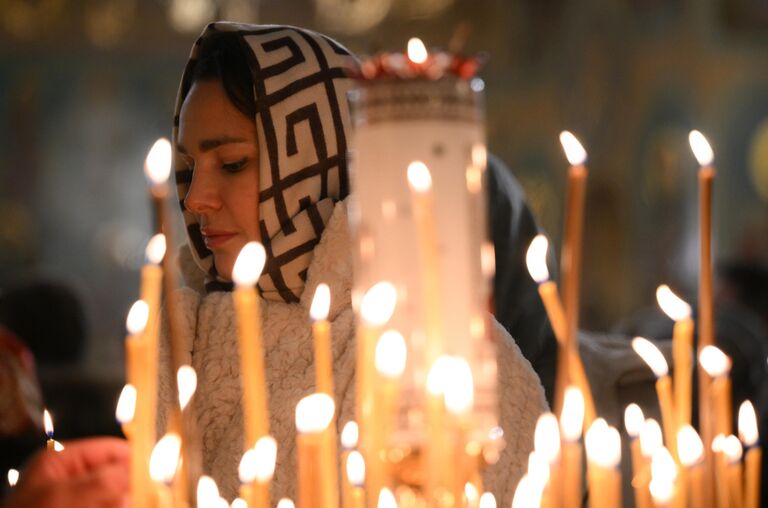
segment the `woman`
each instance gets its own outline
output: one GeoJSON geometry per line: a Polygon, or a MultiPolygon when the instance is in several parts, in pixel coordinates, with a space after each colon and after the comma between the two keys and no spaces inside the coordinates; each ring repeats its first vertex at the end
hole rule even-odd
{"type": "MultiPolygon", "coordinates": [[[[345,198],[349,193],[346,158],[349,117],[345,94],[354,85],[347,75],[357,65],[353,56],[338,43],[322,35],[294,27],[212,23],[196,43],[182,79],[174,133],[177,185],[188,232],[189,254],[182,270],[191,286],[179,292],[189,362],[198,372],[198,390],[194,401],[203,441],[203,471],[216,479],[225,498],[234,498],[238,489],[237,467],[242,454],[242,417],[236,325],[231,296],[231,270],[239,250],[248,240],[259,240],[266,246],[267,264],[258,285],[262,296],[262,326],[270,409],[270,431],[278,443],[277,467],[273,481],[272,497],[295,497],[296,475],[294,412],[297,401],[314,390],[313,347],[308,311],[316,285],[325,281],[331,288],[334,372],[338,413],[337,429],[354,417],[354,318],[350,300],[351,278],[351,251],[345,198]]],[[[507,504],[528,460],[536,418],[546,407],[540,383],[512,339],[496,324],[494,332],[499,345],[500,409],[507,445],[499,463],[486,473],[486,484],[507,504]]],[[[161,400],[169,404],[168,382],[161,383],[161,400]]]]}

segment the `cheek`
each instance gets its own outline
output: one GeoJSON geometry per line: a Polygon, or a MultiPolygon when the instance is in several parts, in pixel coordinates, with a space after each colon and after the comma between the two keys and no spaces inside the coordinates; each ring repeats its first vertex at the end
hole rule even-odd
{"type": "Polygon", "coordinates": [[[244,174],[242,178],[238,178],[238,184],[231,188],[229,201],[231,211],[240,228],[247,233],[250,239],[256,239],[258,234],[259,229],[258,225],[259,217],[258,195],[259,191],[255,175],[249,174],[244,174]]]}

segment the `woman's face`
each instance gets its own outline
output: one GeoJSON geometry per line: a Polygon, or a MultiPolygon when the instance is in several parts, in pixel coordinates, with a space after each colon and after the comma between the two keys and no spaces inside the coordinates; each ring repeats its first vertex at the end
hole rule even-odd
{"type": "Polygon", "coordinates": [[[223,277],[231,279],[232,268],[241,248],[249,241],[260,239],[258,220],[259,173],[257,135],[254,121],[243,114],[230,102],[220,80],[203,80],[195,83],[184,101],[180,114],[178,137],[179,163],[188,165],[193,171],[192,181],[184,201],[186,208],[195,215],[199,223],[205,244],[214,253],[214,262],[218,273],[223,277]]]}

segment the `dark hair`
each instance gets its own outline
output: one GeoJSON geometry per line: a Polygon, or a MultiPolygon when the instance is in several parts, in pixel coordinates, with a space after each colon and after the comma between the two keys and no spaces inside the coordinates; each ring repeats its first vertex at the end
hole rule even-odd
{"type": "Polygon", "coordinates": [[[229,99],[236,108],[250,119],[254,119],[256,114],[256,104],[254,94],[253,78],[249,64],[250,50],[240,36],[234,33],[215,33],[207,36],[200,42],[197,59],[190,62],[192,67],[188,70],[183,93],[185,97],[195,82],[202,80],[220,80],[229,99]]]}

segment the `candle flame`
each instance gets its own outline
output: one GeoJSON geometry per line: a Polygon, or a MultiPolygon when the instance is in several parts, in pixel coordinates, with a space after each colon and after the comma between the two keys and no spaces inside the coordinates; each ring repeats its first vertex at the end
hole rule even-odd
{"type": "Polygon", "coordinates": [[[470,482],[466,482],[464,489],[464,494],[466,498],[466,504],[469,506],[475,506],[479,499],[480,494],[477,488],[470,482]]]}
{"type": "Polygon", "coordinates": [[[665,478],[656,477],[651,479],[648,486],[651,496],[657,505],[666,505],[673,500],[675,491],[674,482],[673,482],[665,478]]]}
{"type": "Polygon", "coordinates": [[[722,443],[722,451],[729,463],[736,463],[741,461],[743,453],[742,445],[739,439],[734,435],[730,435],[725,437],[722,443]]]}
{"type": "Polygon", "coordinates": [[[497,508],[496,500],[493,494],[489,492],[485,492],[480,498],[479,507],[477,508],[497,508]]]}
{"type": "Polygon", "coordinates": [[[536,484],[539,489],[543,490],[549,480],[551,471],[550,470],[550,464],[542,454],[536,451],[532,451],[529,455],[527,474],[532,481],[536,484]]]}
{"type": "Polygon", "coordinates": [[[536,483],[532,480],[528,474],[524,474],[517,486],[513,497],[512,508],[527,508],[540,506],[541,502],[541,496],[542,492],[538,489],[536,483]]]}
{"type": "Polygon", "coordinates": [[[397,508],[397,502],[395,497],[391,490],[385,487],[381,489],[379,494],[377,506],[379,508],[397,508]]]}
{"type": "Polygon", "coordinates": [[[54,446],[53,448],[55,452],[60,452],[64,450],[65,448],[63,444],[58,441],[54,440],[54,446]]]}
{"type": "Polygon", "coordinates": [[[220,496],[218,487],[214,479],[207,475],[203,475],[199,478],[196,491],[197,495],[197,506],[202,507],[212,507],[217,505],[220,496]]]}
{"type": "Polygon", "coordinates": [[[232,502],[230,506],[230,508],[248,508],[248,505],[246,501],[241,498],[235,498],[232,502]]]}
{"type": "Polygon", "coordinates": [[[654,451],[651,458],[651,479],[666,479],[673,482],[677,475],[677,467],[672,456],[666,447],[662,446],[654,451]]]}
{"type": "Polygon", "coordinates": [[[315,321],[322,321],[327,319],[330,307],[330,291],[329,286],[325,283],[320,283],[316,288],[310,309],[310,317],[315,321]]]}
{"type": "Polygon", "coordinates": [[[426,193],[432,188],[432,178],[429,168],[422,161],[413,161],[408,165],[407,172],[407,179],[412,190],[417,193],[426,193]]]}
{"type": "Polygon", "coordinates": [[[407,47],[407,55],[409,59],[414,63],[418,64],[422,64],[427,61],[428,56],[428,52],[426,47],[422,40],[418,38],[414,37],[408,40],[407,47]]]}
{"type": "Polygon", "coordinates": [[[467,167],[465,171],[465,176],[467,188],[468,192],[472,194],[478,194],[482,189],[482,167],[472,164],[467,167]]]}
{"type": "Polygon", "coordinates": [[[295,508],[295,506],[292,500],[288,498],[281,498],[278,503],[276,507],[277,508],[295,508]]]}
{"type": "Polygon", "coordinates": [[[166,249],[166,239],[165,234],[159,233],[152,236],[152,237],[147,244],[145,251],[145,255],[148,261],[153,264],[158,265],[161,263],[165,255],[166,249]]]}
{"type": "Polygon", "coordinates": [[[714,158],[714,154],[710,144],[704,135],[699,130],[692,130],[689,134],[689,142],[692,150],[700,166],[707,166],[711,164],[714,158]]]}
{"type": "Polygon", "coordinates": [[[480,253],[481,259],[481,272],[486,279],[494,276],[496,270],[495,253],[495,245],[491,242],[483,242],[480,253]]]}
{"type": "Polygon", "coordinates": [[[391,317],[394,312],[397,299],[397,292],[394,285],[387,281],[381,281],[370,288],[363,296],[361,302],[361,308],[360,312],[363,319],[366,323],[372,326],[383,326],[391,317]]]}
{"type": "Polygon", "coordinates": [[[660,285],[657,289],[656,294],[657,302],[664,313],[669,317],[675,321],[679,321],[690,318],[692,313],[691,306],[679,297],[666,285],[660,285]]]}
{"type": "Polygon", "coordinates": [[[46,408],[43,413],[44,427],[45,433],[47,437],[52,439],[54,434],[54,430],[52,418],[48,410],[46,408]]]}
{"type": "Polygon", "coordinates": [[[167,484],[171,483],[178,467],[181,445],[180,437],[174,433],[166,433],[156,444],[150,456],[149,468],[150,476],[155,482],[161,482],[167,484]]]}
{"type": "Polygon", "coordinates": [[[586,160],[587,154],[583,146],[575,136],[570,132],[566,130],[561,132],[559,138],[566,155],[566,157],[571,165],[575,166],[583,164],[586,160]]]}
{"type": "Polygon", "coordinates": [[[472,371],[470,366],[466,359],[461,357],[454,357],[451,362],[450,370],[446,371],[444,379],[445,387],[444,395],[445,399],[445,404],[447,411],[455,415],[464,414],[471,410],[474,402],[474,384],[472,371]]]}
{"type": "Polygon", "coordinates": [[[534,439],[534,450],[538,453],[550,464],[554,463],[558,459],[560,451],[560,429],[556,416],[552,413],[547,412],[541,415],[538,420],[535,428],[534,439]]]}
{"type": "Polygon", "coordinates": [[[152,146],[146,158],[144,169],[146,175],[154,185],[163,184],[168,180],[171,171],[172,159],[172,152],[171,143],[165,138],[160,138],[152,146]]]}
{"type": "Polygon", "coordinates": [[[252,241],[246,244],[241,250],[235,262],[232,272],[232,279],[235,284],[239,286],[251,286],[255,285],[262,273],[266,258],[266,253],[262,244],[258,242],[252,241]]]}
{"type": "Polygon", "coordinates": [[[322,393],[315,393],[302,398],[296,406],[295,420],[296,426],[299,433],[317,433],[321,432],[329,426],[334,416],[335,410],[335,404],[333,398],[326,394],[322,393]]]}
{"type": "Polygon", "coordinates": [[[147,323],[149,315],[149,306],[144,300],[136,300],[129,310],[126,320],[126,327],[130,335],[136,335],[143,332],[147,323]]]}
{"type": "Polygon", "coordinates": [[[530,274],[534,281],[540,284],[549,280],[549,274],[546,260],[548,245],[548,241],[545,235],[539,234],[532,241],[527,251],[526,258],[527,267],[530,274]]]}
{"type": "Polygon", "coordinates": [[[14,487],[18,482],[19,476],[20,474],[18,470],[12,468],[8,470],[7,476],[8,482],[10,487],[14,487]]]}
{"type": "Polygon", "coordinates": [[[487,149],[484,143],[475,143],[472,147],[471,151],[471,155],[472,165],[482,169],[486,167],[487,163],[487,149]]]}
{"type": "Polygon", "coordinates": [[[179,395],[179,400],[181,409],[184,410],[195,392],[197,384],[197,377],[194,368],[188,365],[183,365],[178,369],[177,376],[177,384],[179,395]]]}
{"type": "Polygon", "coordinates": [[[119,397],[115,413],[117,421],[122,424],[130,423],[134,418],[137,394],[136,389],[132,384],[126,384],[122,390],[119,397]]]}
{"type": "Polygon", "coordinates": [[[720,349],[715,346],[705,346],[701,351],[699,355],[699,361],[702,367],[711,378],[727,375],[731,367],[731,361],[720,349]]]}
{"type": "Polygon", "coordinates": [[[383,376],[391,379],[395,379],[401,376],[405,369],[406,364],[407,350],[405,340],[401,334],[395,330],[388,330],[382,334],[377,342],[375,352],[375,366],[377,371],[383,376]]]}
{"type": "Polygon", "coordinates": [[[277,444],[274,438],[270,436],[263,436],[257,441],[255,446],[244,453],[241,459],[238,470],[240,483],[250,483],[254,481],[264,484],[270,481],[274,474],[277,452],[277,444]]]}
{"type": "Polygon", "coordinates": [[[749,400],[745,400],[740,406],[738,414],[738,425],[739,435],[746,448],[747,447],[751,447],[756,445],[759,437],[758,432],[756,415],[754,407],[749,400]]]}
{"type": "Polygon", "coordinates": [[[346,472],[349,482],[356,487],[360,487],[364,484],[366,471],[365,465],[365,461],[361,453],[353,449],[348,456],[346,466],[346,472]]]}
{"type": "Polygon", "coordinates": [[[648,340],[642,337],[635,337],[632,341],[632,347],[634,350],[652,370],[657,378],[668,375],[668,365],[666,360],[658,347],[648,340]]]}
{"type": "Polygon", "coordinates": [[[724,434],[721,433],[716,435],[712,442],[711,446],[711,450],[716,453],[723,452],[724,445],[726,438],[724,434]]]}
{"type": "Polygon", "coordinates": [[[701,439],[695,429],[689,425],[685,425],[678,430],[677,439],[678,450],[680,461],[685,467],[691,467],[700,462],[704,452],[703,444],[701,439]]]}
{"type": "Polygon", "coordinates": [[[637,438],[639,435],[645,419],[641,408],[636,404],[632,403],[626,407],[624,414],[625,427],[628,435],[632,438],[637,438]]]}
{"type": "Polygon", "coordinates": [[[358,443],[359,437],[359,428],[358,424],[354,421],[348,421],[344,426],[341,435],[341,439],[342,447],[346,449],[352,449],[356,447],[358,443]]]}
{"type": "Polygon", "coordinates": [[[661,427],[656,420],[650,418],[646,419],[640,431],[639,437],[640,441],[641,452],[644,457],[650,458],[655,450],[663,446],[663,440],[661,427]]]}
{"type": "Polygon", "coordinates": [[[565,389],[564,399],[561,416],[561,424],[563,437],[566,441],[573,442],[578,441],[582,433],[585,407],[583,395],[580,389],[574,386],[570,386],[565,389]]]}
{"type": "Polygon", "coordinates": [[[590,461],[601,467],[608,468],[614,468],[619,464],[621,457],[621,444],[619,432],[615,428],[608,426],[607,422],[601,418],[597,418],[586,432],[585,439],[586,452],[590,461]]]}

